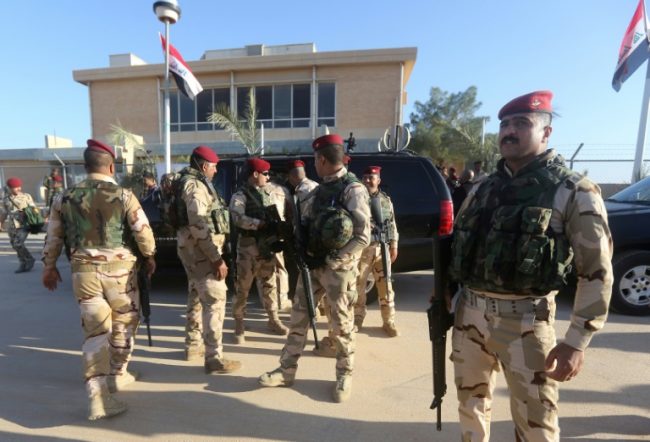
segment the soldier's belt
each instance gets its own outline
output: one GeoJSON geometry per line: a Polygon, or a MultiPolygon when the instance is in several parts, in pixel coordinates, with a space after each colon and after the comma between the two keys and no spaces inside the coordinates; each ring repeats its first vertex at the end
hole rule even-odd
{"type": "Polygon", "coordinates": [[[135,262],[129,261],[123,261],[119,262],[99,263],[95,264],[93,263],[89,263],[71,262],[71,268],[72,272],[85,272],[106,271],[131,270],[135,266],[135,262]]]}
{"type": "Polygon", "coordinates": [[[540,303],[545,301],[545,298],[526,298],[509,300],[487,297],[469,288],[464,288],[463,295],[467,304],[479,310],[493,315],[508,314],[525,314],[535,312],[537,307],[540,303]]]}

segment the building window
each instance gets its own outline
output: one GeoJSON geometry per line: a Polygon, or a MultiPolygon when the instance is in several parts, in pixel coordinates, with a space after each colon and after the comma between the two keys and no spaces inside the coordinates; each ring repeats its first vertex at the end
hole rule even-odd
{"type": "Polygon", "coordinates": [[[224,104],[230,106],[230,88],[217,88],[215,89],[206,89],[199,93],[194,101],[189,99],[179,91],[170,91],[170,98],[171,126],[171,132],[203,131],[208,130],[220,130],[220,127],[212,123],[208,122],[209,115],[215,111],[220,104],[224,104]]]}
{"type": "MultiPolygon", "coordinates": [[[[251,87],[255,96],[258,112],[258,126],[264,124],[265,128],[309,128],[311,123],[311,84],[283,84],[276,85],[242,86],[236,88],[236,107],[238,118],[243,121],[245,112],[248,105],[248,94],[251,87]]],[[[170,92],[171,132],[177,132],[217,130],[222,129],[217,125],[209,122],[208,117],[221,104],[231,108],[229,88],[204,89],[193,102],[178,91],[170,92]]],[[[317,90],[318,111],[317,116],[318,125],[326,124],[330,126],[335,126],[335,83],[318,83],[317,90]]]]}
{"type": "Polygon", "coordinates": [[[335,126],[335,83],[318,83],[318,126],[326,125],[329,126],[335,126]]]}

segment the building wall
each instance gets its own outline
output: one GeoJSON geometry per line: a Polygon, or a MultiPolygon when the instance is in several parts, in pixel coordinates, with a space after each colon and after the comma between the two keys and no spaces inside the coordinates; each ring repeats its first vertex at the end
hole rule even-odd
{"type": "MultiPolygon", "coordinates": [[[[396,63],[328,66],[316,67],[316,81],[332,81],[336,83],[336,127],[330,129],[343,134],[354,132],[356,138],[380,138],[386,128],[395,124],[396,105],[399,95],[400,65],[396,63]]],[[[90,83],[90,92],[93,136],[104,140],[111,131],[111,125],[118,124],[131,132],[142,135],[148,143],[160,143],[159,116],[160,103],[158,94],[162,79],[158,81],[155,77],[97,80],[90,83]]],[[[232,72],[235,86],[312,82],[312,67],[238,71],[232,72]]],[[[171,132],[171,143],[195,143],[233,140],[225,131],[199,131],[195,132],[171,132]]],[[[265,140],[308,139],[313,135],[310,128],[265,129],[265,140]]],[[[215,72],[196,74],[204,88],[227,87],[231,81],[231,72],[215,72]]]]}

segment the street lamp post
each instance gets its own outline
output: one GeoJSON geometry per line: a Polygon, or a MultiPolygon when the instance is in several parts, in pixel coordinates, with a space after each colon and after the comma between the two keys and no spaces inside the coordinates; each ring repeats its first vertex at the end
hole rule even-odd
{"type": "Polygon", "coordinates": [[[165,149],[165,167],[166,173],[171,173],[171,158],[170,135],[170,104],[169,91],[170,87],[169,70],[169,48],[170,44],[169,33],[170,24],[175,24],[180,17],[181,10],[176,0],[168,0],[166,1],[156,1],[153,5],[153,9],[159,20],[165,24],[165,62],[164,85],[164,101],[163,130],[163,141],[165,149]]]}

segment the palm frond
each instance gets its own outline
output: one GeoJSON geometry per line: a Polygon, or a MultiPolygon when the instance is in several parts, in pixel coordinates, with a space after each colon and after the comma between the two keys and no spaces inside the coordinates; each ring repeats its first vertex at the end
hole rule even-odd
{"type": "Polygon", "coordinates": [[[259,136],[256,124],[258,114],[254,95],[251,87],[248,96],[248,103],[243,115],[245,119],[243,122],[239,120],[238,115],[234,114],[230,108],[224,104],[219,104],[213,113],[208,116],[208,121],[216,124],[224,129],[242,143],[249,154],[253,155],[257,153],[259,149],[257,140],[259,136]]]}

